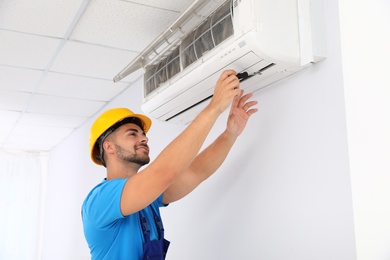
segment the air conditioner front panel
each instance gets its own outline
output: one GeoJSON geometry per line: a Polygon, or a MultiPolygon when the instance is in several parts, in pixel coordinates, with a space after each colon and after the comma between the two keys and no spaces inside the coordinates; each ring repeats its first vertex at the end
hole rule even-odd
{"type": "MultiPolygon", "coordinates": [[[[217,70],[204,70],[200,67],[191,74],[187,75],[188,81],[184,78],[179,82],[182,84],[173,84],[167,87],[156,96],[152,102],[145,101],[141,109],[153,116],[162,120],[166,120],[182,112],[200,101],[212,96],[216,83],[223,70],[228,69],[233,69],[238,72],[246,71],[252,74],[254,74],[270,65],[275,65],[255,76],[265,78],[276,73],[281,69],[276,65],[270,62],[264,60],[256,55],[252,51],[235,60],[233,60],[223,66],[216,66],[217,70]],[[193,82],[194,80],[190,78],[196,76],[197,74],[202,80],[193,85],[185,85],[185,82],[193,82]],[[161,102],[156,102],[156,98],[161,98],[161,102]],[[206,79],[204,75],[207,71],[209,74],[206,79]],[[197,93],[197,95],[193,95],[193,93],[197,93]],[[159,106],[154,105],[159,104],[159,106]]],[[[214,65],[218,62],[213,61],[209,61],[214,65]]],[[[218,59],[224,61],[219,56],[218,59]]]]}
{"type": "Polygon", "coordinates": [[[177,124],[187,124],[193,121],[194,118],[209,104],[210,100],[211,99],[207,99],[193,107],[190,108],[184,111],[180,114],[176,116],[166,119],[168,120],[163,120],[166,121],[177,124]]]}
{"type": "MultiPolygon", "coordinates": [[[[241,88],[245,90],[246,93],[257,91],[272,84],[277,81],[281,80],[285,78],[292,73],[286,72],[279,72],[277,67],[271,67],[267,72],[260,75],[255,75],[244,81],[240,85],[241,88]]],[[[209,104],[211,97],[206,99],[194,106],[189,107],[185,109],[178,113],[177,113],[170,117],[166,118],[164,117],[158,119],[178,124],[187,124],[191,122],[196,116],[198,114],[209,104]]]]}
{"type": "Polygon", "coordinates": [[[144,100],[144,103],[141,108],[155,117],[159,118],[163,117],[168,118],[190,106],[207,97],[212,95],[214,88],[222,70],[229,68],[241,71],[249,67],[253,64],[259,63],[263,60],[251,52],[250,52],[236,60],[228,61],[217,57],[207,61],[207,62],[213,65],[210,69],[199,67],[193,70],[191,74],[185,75],[180,81],[170,85],[168,85],[155,96],[152,101],[144,100]],[[197,94],[196,96],[192,95],[194,90],[197,94]],[[160,100],[160,102],[156,102],[156,100],[160,100]]]}

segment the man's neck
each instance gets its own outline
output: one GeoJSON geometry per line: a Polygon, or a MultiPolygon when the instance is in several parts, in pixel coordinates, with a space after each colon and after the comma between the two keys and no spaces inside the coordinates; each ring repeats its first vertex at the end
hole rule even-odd
{"type": "Polygon", "coordinates": [[[136,174],[138,174],[137,173],[141,166],[137,164],[131,163],[124,163],[122,162],[111,165],[107,165],[107,180],[110,180],[118,178],[130,178],[136,174]]]}

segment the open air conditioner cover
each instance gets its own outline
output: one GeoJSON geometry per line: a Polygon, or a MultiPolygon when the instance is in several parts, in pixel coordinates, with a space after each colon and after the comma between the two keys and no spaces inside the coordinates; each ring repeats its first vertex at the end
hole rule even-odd
{"type": "MultiPolygon", "coordinates": [[[[161,120],[185,124],[192,121],[199,111],[205,107],[212,96],[215,84],[222,71],[226,69],[233,69],[240,73],[245,72],[240,87],[249,91],[255,91],[292,74],[325,57],[321,6],[318,0],[229,0],[222,2],[209,14],[202,19],[190,30],[184,34],[153,58],[144,59],[149,56],[143,52],[140,58],[132,63],[133,68],[127,68],[128,73],[134,70],[134,66],[143,66],[145,70],[144,79],[144,93],[142,109],[151,116],[161,120]]],[[[181,22],[191,20],[188,15],[205,9],[210,1],[204,1],[203,6],[196,1],[177,21],[181,22]]],[[[185,26],[173,23],[169,28],[181,28],[185,26]]],[[[150,47],[146,48],[154,55],[156,47],[150,47]]],[[[126,68],[117,77],[123,77],[126,73],[126,68]]],[[[161,45],[161,41],[156,41],[161,45]]]]}

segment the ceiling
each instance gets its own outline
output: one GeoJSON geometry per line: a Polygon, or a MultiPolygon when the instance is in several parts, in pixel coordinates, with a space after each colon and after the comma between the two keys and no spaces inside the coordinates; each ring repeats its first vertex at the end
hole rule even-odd
{"type": "Polygon", "coordinates": [[[113,83],[113,77],[120,71],[166,28],[193,1],[189,0],[171,0],[167,1],[155,0],[69,0],[65,1],[53,0],[0,0],[0,116],[1,120],[0,135],[0,150],[49,151],[57,145],[114,98],[121,93],[140,77],[142,73],[134,73],[117,83],[113,83]]]}

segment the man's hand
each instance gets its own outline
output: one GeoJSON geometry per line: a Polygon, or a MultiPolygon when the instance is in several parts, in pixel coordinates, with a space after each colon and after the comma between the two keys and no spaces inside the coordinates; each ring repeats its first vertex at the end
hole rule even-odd
{"type": "Polygon", "coordinates": [[[232,104],[227,124],[227,132],[233,135],[237,136],[241,134],[245,127],[248,120],[251,115],[258,111],[258,108],[251,108],[259,102],[255,101],[247,101],[252,97],[253,93],[249,93],[243,96],[244,91],[242,89],[239,96],[235,96],[232,104]]]}
{"type": "Polygon", "coordinates": [[[213,97],[210,102],[209,107],[216,111],[218,115],[225,111],[229,106],[232,102],[235,96],[239,96],[241,92],[239,88],[239,81],[236,75],[237,73],[233,70],[227,70],[222,73],[217,82],[214,92],[213,97]]]}

